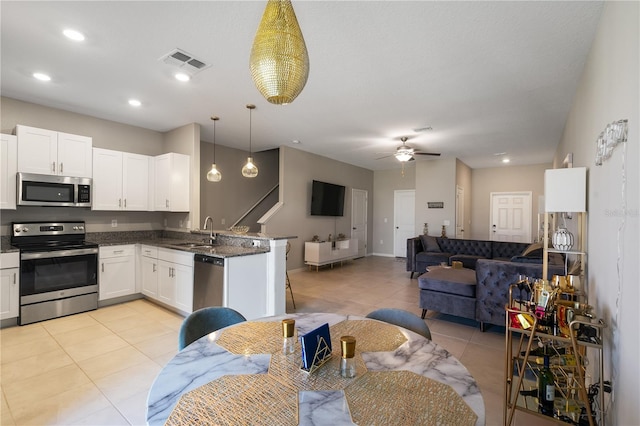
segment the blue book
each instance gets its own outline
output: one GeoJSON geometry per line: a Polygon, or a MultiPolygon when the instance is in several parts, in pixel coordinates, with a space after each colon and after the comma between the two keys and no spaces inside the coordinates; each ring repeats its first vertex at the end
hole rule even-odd
{"type": "Polygon", "coordinates": [[[308,333],[299,337],[300,342],[301,344],[303,368],[308,371],[315,365],[316,366],[320,365],[327,358],[331,355],[331,345],[330,332],[328,324],[327,322],[316,329],[311,331],[308,333]]]}

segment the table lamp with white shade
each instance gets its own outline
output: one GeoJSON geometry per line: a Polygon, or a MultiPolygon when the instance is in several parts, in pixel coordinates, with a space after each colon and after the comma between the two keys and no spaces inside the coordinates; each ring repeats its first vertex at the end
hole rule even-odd
{"type": "MultiPolygon", "coordinates": [[[[565,213],[574,212],[586,212],[586,167],[580,167],[576,168],[571,168],[553,169],[545,170],[545,212],[561,212],[565,213]]],[[[554,248],[558,250],[567,251],[572,248],[574,240],[573,236],[564,226],[559,228],[553,233],[552,241],[554,248]]]]}

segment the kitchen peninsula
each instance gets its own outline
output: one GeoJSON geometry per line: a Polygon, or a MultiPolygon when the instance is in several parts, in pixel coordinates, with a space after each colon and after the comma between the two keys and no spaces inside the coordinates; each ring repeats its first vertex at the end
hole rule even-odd
{"type": "Polygon", "coordinates": [[[199,307],[198,294],[194,293],[194,287],[202,286],[202,282],[194,282],[194,256],[210,258],[222,267],[222,305],[238,310],[248,319],[284,314],[286,305],[285,283],[286,265],[286,241],[292,236],[274,236],[256,233],[238,235],[228,231],[214,231],[215,240],[211,242],[209,232],[193,231],[189,233],[166,231],[134,231],[130,232],[118,232],[88,233],[86,239],[100,244],[100,307],[142,296],[185,315],[199,307]],[[119,257],[124,265],[127,256],[135,261],[133,269],[129,268],[128,276],[135,275],[134,281],[117,275],[121,269],[114,265],[109,265],[109,259],[119,257]]]}

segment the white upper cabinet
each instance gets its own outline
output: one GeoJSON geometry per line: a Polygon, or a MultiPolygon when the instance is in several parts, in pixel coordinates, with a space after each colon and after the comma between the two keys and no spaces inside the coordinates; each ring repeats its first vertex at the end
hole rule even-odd
{"type": "Polygon", "coordinates": [[[154,210],[159,211],[186,212],[190,211],[190,156],[176,153],[169,153],[154,157],[154,167],[155,185],[154,210]]]}
{"type": "Polygon", "coordinates": [[[0,153],[0,209],[16,209],[16,183],[17,161],[17,137],[13,135],[1,134],[0,153]]]}
{"type": "Polygon", "coordinates": [[[92,177],[92,137],[82,136],[42,129],[21,125],[16,125],[16,132],[18,143],[18,172],[81,177],[92,177]]]}
{"type": "Polygon", "coordinates": [[[149,180],[149,165],[151,157],[142,155],[98,148],[93,148],[93,197],[92,210],[115,210],[146,211],[150,208],[148,202],[149,180]]]}

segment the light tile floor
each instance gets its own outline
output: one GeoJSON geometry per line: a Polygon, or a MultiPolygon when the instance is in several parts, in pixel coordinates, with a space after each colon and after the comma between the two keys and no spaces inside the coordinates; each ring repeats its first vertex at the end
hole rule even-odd
{"type": "MultiPolygon", "coordinates": [[[[0,330],[1,361],[0,366],[1,414],[0,425],[145,425],[146,394],[158,372],[176,354],[178,331],[183,317],[142,299],[85,313],[29,325],[0,330]]],[[[321,268],[319,272],[303,270],[289,273],[296,303],[295,311],[287,292],[287,312],[331,312],[362,315],[380,307],[396,307],[419,314],[417,278],[410,279],[403,259],[373,256],[348,262],[341,266],[321,268]]],[[[482,334],[474,322],[430,312],[427,321],[435,342],[444,347],[464,364],[478,382],[484,398],[487,425],[502,425],[502,411],[504,364],[504,329],[494,326],[482,334]]],[[[542,425],[546,420],[517,413],[515,425],[542,425]]]]}

